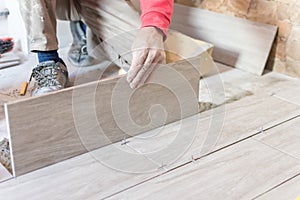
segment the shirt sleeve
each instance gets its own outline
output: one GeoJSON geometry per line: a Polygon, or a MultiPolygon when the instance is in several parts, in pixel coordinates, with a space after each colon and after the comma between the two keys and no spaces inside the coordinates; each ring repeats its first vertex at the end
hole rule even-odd
{"type": "Polygon", "coordinates": [[[140,5],[142,13],[141,15],[142,27],[143,28],[144,27],[153,26],[162,30],[165,35],[166,35],[170,24],[173,12],[174,2],[174,0],[140,0],[140,5]]]}

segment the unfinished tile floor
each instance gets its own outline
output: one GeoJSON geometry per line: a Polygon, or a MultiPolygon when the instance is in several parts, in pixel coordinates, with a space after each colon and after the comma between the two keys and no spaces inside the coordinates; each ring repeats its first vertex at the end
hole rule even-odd
{"type": "MultiPolygon", "coordinates": [[[[129,139],[125,142],[119,142],[18,177],[14,178],[2,167],[0,167],[0,196],[7,199],[147,199],[297,199],[300,194],[300,80],[271,72],[259,77],[250,74],[237,69],[218,64],[218,69],[200,81],[200,99],[202,112],[196,115],[129,139]]],[[[1,104],[19,98],[17,90],[23,81],[27,80],[30,74],[30,69],[36,62],[34,56],[31,55],[25,63],[16,67],[0,70],[1,83],[0,87],[1,95],[1,104]]],[[[104,69],[108,62],[104,61],[99,64],[79,71],[79,68],[70,68],[72,80],[80,75],[80,83],[88,82],[97,79],[95,71],[104,69]]],[[[6,136],[5,124],[2,107],[0,113],[0,139],[6,136]]],[[[118,68],[110,65],[107,75],[118,74],[118,68]]]]}

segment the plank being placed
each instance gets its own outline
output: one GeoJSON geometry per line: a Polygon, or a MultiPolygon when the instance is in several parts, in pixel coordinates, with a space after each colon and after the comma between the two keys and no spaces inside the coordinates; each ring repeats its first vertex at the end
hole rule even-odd
{"type": "Polygon", "coordinates": [[[277,27],[270,25],[255,22],[244,19],[234,17],[196,8],[175,4],[174,13],[171,26],[172,29],[179,31],[194,38],[206,41],[213,44],[215,48],[213,55],[215,61],[239,68],[257,75],[261,75],[264,69],[277,31],[277,27]]]}
{"type": "Polygon", "coordinates": [[[298,174],[300,169],[300,161],[268,146],[262,144],[252,139],[249,139],[236,144],[216,153],[205,157],[181,167],[134,187],[115,195],[111,199],[252,199],[277,185],[277,184],[286,180],[298,174]]]}
{"type": "Polygon", "coordinates": [[[197,52],[191,52],[191,57],[186,60],[180,60],[167,64],[155,71],[149,84],[136,90],[130,88],[125,75],[97,81],[41,96],[9,103],[5,105],[10,136],[14,175],[19,175],[69,158],[123,139],[155,128],[198,113],[198,93],[200,73],[212,69],[213,63],[207,51],[200,46],[197,52]]]}
{"type": "MultiPolygon", "coordinates": [[[[165,43],[165,48],[168,60],[167,64],[157,70],[153,75],[151,82],[145,86],[134,91],[129,86],[124,75],[74,87],[42,96],[14,102],[6,103],[6,115],[9,126],[14,175],[19,175],[69,158],[140,133],[147,131],[171,122],[190,116],[198,112],[198,93],[200,76],[209,71],[214,66],[210,56],[212,45],[194,39],[179,33],[171,32],[165,43]]],[[[129,56],[127,66],[130,62],[131,56],[130,47],[136,36],[132,30],[136,31],[139,20],[139,14],[134,10],[123,0],[118,0],[116,4],[108,0],[104,0],[97,6],[86,1],[82,2],[82,13],[85,20],[95,34],[106,42],[110,49],[108,53],[110,60],[119,64],[119,66],[124,67],[125,58],[129,56]]],[[[94,75],[102,76],[100,71],[94,75]]]]}

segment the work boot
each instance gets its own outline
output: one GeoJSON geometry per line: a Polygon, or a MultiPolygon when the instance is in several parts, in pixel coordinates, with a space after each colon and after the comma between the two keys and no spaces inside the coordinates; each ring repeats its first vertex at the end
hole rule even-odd
{"type": "Polygon", "coordinates": [[[43,62],[37,65],[32,71],[32,78],[34,78],[36,82],[35,87],[32,93],[32,96],[35,96],[55,91],[65,88],[67,84],[68,80],[68,72],[66,67],[63,61],[61,59],[60,61],[56,63],[53,61],[49,61],[43,62]]]}
{"type": "Polygon", "coordinates": [[[88,55],[87,46],[86,33],[85,29],[85,25],[83,22],[79,21],[71,21],[70,24],[71,31],[73,38],[73,42],[69,50],[67,57],[71,64],[78,67],[91,65],[93,62],[93,58],[88,55]]]}

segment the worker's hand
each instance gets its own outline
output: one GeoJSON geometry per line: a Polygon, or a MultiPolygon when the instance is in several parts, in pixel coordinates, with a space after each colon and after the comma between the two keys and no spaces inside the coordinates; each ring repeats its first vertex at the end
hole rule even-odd
{"type": "Polygon", "coordinates": [[[151,74],[158,66],[160,64],[165,62],[165,53],[163,43],[163,33],[154,27],[145,27],[140,30],[137,37],[132,46],[132,63],[127,75],[127,80],[129,83],[131,88],[136,88],[140,87],[145,84],[148,80],[151,74]]]}

